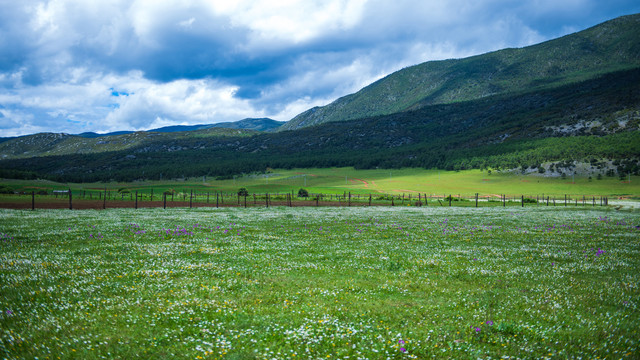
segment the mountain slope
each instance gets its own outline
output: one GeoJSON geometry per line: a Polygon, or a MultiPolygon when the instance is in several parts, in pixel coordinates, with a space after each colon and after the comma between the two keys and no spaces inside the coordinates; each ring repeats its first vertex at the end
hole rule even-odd
{"type": "Polygon", "coordinates": [[[37,157],[59,155],[82,154],[120,151],[138,147],[155,142],[169,142],[183,138],[232,137],[240,137],[256,135],[256,131],[250,130],[219,128],[207,128],[198,130],[162,133],[154,132],[135,132],[118,135],[106,135],[95,137],[86,137],[79,135],[74,135],[54,133],[41,133],[13,138],[6,141],[0,142],[0,159],[37,157]]]}
{"type": "MultiPolygon", "coordinates": [[[[273,131],[281,126],[284,122],[278,121],[268,118],[247,118],[233,122],[227,122],[212,124],[186,125],[179,125],[169,126],[148,130],[143,132],[155,132],[166,133],[190,131],[200,130],[212,128],[218,128],[237,129],[261,131],[273,131]]],[[[111,136],[124,135],[134,133],[134,131],[120,131],[103,134],[100,134],[92,132],[86,132],[77,135],[86,138],[95,138],[107,136],[111,136]]],[[[0,142],[5,141],[12,138],[0,138],[0,142]]]]}
{"type": "Polygon", "coordinates": [[[72,135],[60,133],[45,133],[9,138],[0,138],[0,159],[20,158],[40,156],[61,155],[80,153],[92,153],[124,150],[157,140],[162,141],[171,141],[177,138],[192,136],[195,138],[225,136],[241,137],[254,135],[258,132],[269,132],[281,126],[283,122],[278,121],[267,118],[247,118],[240,121],[214,124],[185,126],[181,125],[171,126],[139,132],[124,131],[105,134],[89,133],[84,133],[77,135],[72,135]]]}
{"type": "Polygon", "coordinates": [[[239,121],[197,125],[182,125],[168,126],[160,128],[148,130],[148,132],[175,132],[199,130],[205,129],[216,128],[238,129],[260,131],[271,131],[281,126],[284,122],[277,121],[269,118],[246,118],[239,121]]]}
{"type": "Polygon", "coordinates": [[[260,131],[267,131],[265,132],[273,131],[277,129],[282,126],[285,122],[281,121],[277,121],[269,118],[247,118],[235,122],[217,123],[212,125],[212,127],[219,127],[233,129],[240,129],[260,131]]]}
{"type": "Polygon", "coordinates": [[[326,106],[313,108],[298,115],[284,125],[278,130],[291,130],[327,122],[347,120],[394,113],[419,108],[427,105],[451,103],[482,98],[491,95],[546,89],[595,77],[606,73],[640,66],[640,13],[615,19],[577,33],[536,45],[518,49],[507,49],[463,59],[427,62],[401,70],[373,83],[354,94],[343,97],[326,106]]]}
{"type": "Polygon", "coordinates": [[[201,137],[187,136],[168,138],[158,136],[126,150],[97,153],[10,159],[0,161],[0,177],[38,177],[61,181],[136,180],[143,176],[148,179],[166,179],[187,176],[223,176],[260,171],[268,168],[351,166],[359,168],[378,168],[417,167],[451,169],[463,169],[488,167],[541,169],[543,163],[554,162],[556,168],[568,174],[574,161],[589,163],[593,174],[604,173],[607,167],[614,166],[620,174],[640,173],[640,68],[603,75],[598,78],[550,89],[512,95],[504,94],[459,103],[428,105],[415,110],[355,120],[329,123],[290,132],[262,133],[248,137],[201,137]]]}

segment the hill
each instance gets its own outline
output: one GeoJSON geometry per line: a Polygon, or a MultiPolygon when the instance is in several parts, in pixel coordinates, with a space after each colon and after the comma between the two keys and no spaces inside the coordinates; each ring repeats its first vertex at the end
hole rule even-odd
{"type": "Polygon", "coordinates": [[[122,131],[100,134],[90,132],[73,135],[61,133],[42,133],[18,137],[0,138],[0,159],[20,158],[29,157],[72,154],[79,153],[92,153],[110,151],[126,150],[145,143],[157,140],[164,141],[170,141],[176,138],[191,136],[196,138],[210,136],[247,136],[254,135],[259,132],[268,132],[273,131],[285,123],[267,118],[248,118],[239,121],[202,125],[186,126],[182,125],[170,126],[144,131],[135,132],[131,131],[122,131]]]}
{"type": "Polygon", "coordinates": [[[80,135],[72,135],[60,133],[41,133],[13,138],[0,142],[0,159],[24,158],[60,155],[81,154],[121,151],[131,149],[155,142],[169,142],[183,138],[225,137],[226,136],[239,137],[256,135],[257,131],[222,128],[206,128],[198,130],[160,133],[156,132],[125,132],[119,135],[105,135],[94,137],[88,137],[80,135]]]}
{"type": "Polygon", "coordinates": [[[420,167],[459,170],[478,168],[498,168],[565,176],[578,171],[594,175],[622,176],[640,171],[640,15],[620,18],[572,35],[523,49],[509,49],[466,59],[426,63],[391,75],[350,96],[340,107],[330,106],[325,108],[343,114],[353,112],[353,118],[343,121],[325,118],[312,127],[304,122],[294,130],[273,132],[214,128],[177,132],[145,132],[89,139],[65,134],[38,134],[0,142],[0,177],[31,178],[39,177],[60,181],[89,181],[176,178],[205,175],[226,177],[242,173],[262,172],[269,168],[343,167],[372,168],[420,167]],[[431,78],[438,89],[427,86],[431,78]],[[377,111],[390,113],[361,115],[377,111]]]}
{"type": "Polygon", "coordinates": [[[234,122],[229,122],[212,124],[212,127],[218,127],[234,129],[243,129],[248,130],[263,131],[267,132],[275,130],[282,126],[286,122],[278,121],[268,118],[247,118],[242,120],[234,122]]]}
{"type": "Polygon", "coordinates": [[[233,122],[227,122],[211,124],[191,125],[192,126],[182,125],[170,126],[148,130],[148,132],[176,132],[200,130],[214,128],[240,129],[244,130],[265,131],[273,131],[285,123],[268,118],[247,118],[245,119],[233,122]]]}
{"type": "Polygon", "coordinates": [[[633,68],[640,65],[640,13],[615,19],[580,32],[532,46],[516,49],[506,49],[482,55],[461,59],[427,62],[401,70],[373,83],[354,94],[343,97],[326,106],[313,108],[300,114],[282,126],[279,130],[291,130],[336,121],[348,120],[413,110],[429,105],[453,103],[483,98],[487,96],[525,92],[548,89],[593,78],[609,72],[633,68]]]}
{"type": "Polygon", "coordinates": [[[38,177],[61,181],[92,181],[109,180],[164,179],[206,175],[223,177],[243,173],[261,172],[268,168],[293,168],[346,166],[361,168],[387,168],[416,167],[458,170],[477,168],[519,169],[523,172],[544,172],[556,175],[574,173],[579,162],[592,176],[640,173],[640,68],[607,74],[597,78],[549,89],[511,95],[505,94],[451,104],[427,105],[415,110],[361,119],[323,124],[298,130],[273,133],[255,133],[251,136],[192,136],[195,132],[179,133],[192,135],[169,138],[157,133],[145,141],[124,150],[84,154],[78,151],[71,155],[0,160],[0,177],[38,177]]]}

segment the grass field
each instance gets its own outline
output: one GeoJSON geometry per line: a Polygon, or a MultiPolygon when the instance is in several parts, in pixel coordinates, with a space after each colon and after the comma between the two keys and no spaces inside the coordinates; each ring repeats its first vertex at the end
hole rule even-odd
{"type": "Polygon", "coordinates": [[[581,209],[544,207],[512,208],[274,208],[240,209],[113,209],[105,211],[0,211],[0,358],[83,358],[268,359],[497,358],[638,358],[640,335],[640,219],[636,213],[603,208],[581,209]]]}
{"type": "Polygon", "coordinates": [[[460,172],[416,169],[388,170],[355,170],[351,168],[327,168],[323,169],[308,169],[274,170],[267,174],[238,176],[227,180],[216,180],[212,178],[187,179],[182,181],[144,181],[129,183],[62,184],[46,181],[33,181],[1,180],[0,184],[19,191],[63,189],[70,188],[75,191],[100,191],[106,188],[111,191],[124,190],[150,193],[152,188],[157,195],[165,191],[187,192],[191,189],[202,192],[213,192],[218,191],[233,193],[243,186],[251,193],[286,193],[304,188],[312,193],[339,194],[350,192],[357,194],[382,193],[386,194],[419,193],[442,196],[451,194],[464,196],[505,194],[514,196],[527,195],[534,197],[542,194],[554,196],[573,195],[624,197],[640,198],[640,177],[632,176],[623,182],[616,177],[604,177],[600,180],[583,177],[556,178],[495,172],[489,175],[487,171],[469,170],[460,172]]]}

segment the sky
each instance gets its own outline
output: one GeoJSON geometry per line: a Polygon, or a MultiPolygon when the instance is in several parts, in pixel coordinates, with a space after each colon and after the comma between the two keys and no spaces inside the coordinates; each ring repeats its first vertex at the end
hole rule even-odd
{"type": "Polygon", "coordinates": [[[460,58],[509,47],[523,47],[579,31],[616,17],[640,12],[640,2],[636,0],[279,0],[258,1],[237,0],[0,0],[0,138],[44,132],[69,133],[145,130],[170,125],[206,124],[262,117],[285,121],[312,107],[325,105],[397,70],[426,61],[460,58]]]}

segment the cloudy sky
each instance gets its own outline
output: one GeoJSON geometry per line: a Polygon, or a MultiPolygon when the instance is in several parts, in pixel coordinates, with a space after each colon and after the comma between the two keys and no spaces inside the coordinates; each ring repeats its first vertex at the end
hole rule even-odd
{"type": "Polygon", "coordinates": [[[584,29],[618,16],[640,12],[638,0],[350,0],[174,0],[0,0],[0,137],[45,132],[78,133],[88,131],[142,130],[174,124],[197,124],[239,120],[248,117],[268,117],[284,121],[311,107],[329,103],[339,97],[356,91],[379,78],[404,67],[426,61],[464,57],[507,47],[522,47],[584,29]]]}

